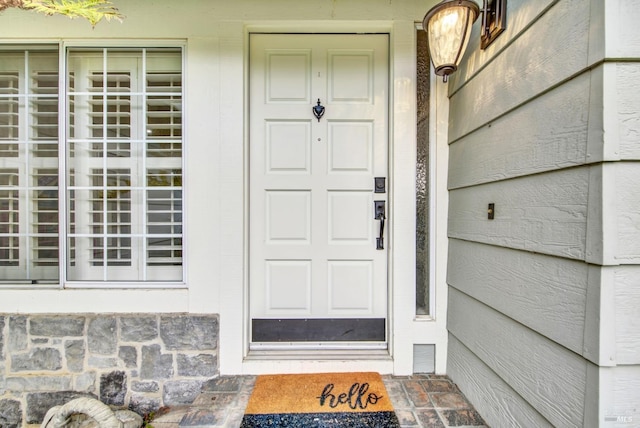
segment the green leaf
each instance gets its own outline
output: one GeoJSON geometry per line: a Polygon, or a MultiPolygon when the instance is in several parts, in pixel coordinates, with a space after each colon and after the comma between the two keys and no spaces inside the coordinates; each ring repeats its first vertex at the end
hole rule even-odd
{"type": "Polygon", "coordinates": [[[48,15],[62,15],[71,18],[83,18],[87,20],[94,26],[103,19],[109,21],[113,19],[120,21],[124,18],[109,0],[24,0],[24,8],[48,15]]]}

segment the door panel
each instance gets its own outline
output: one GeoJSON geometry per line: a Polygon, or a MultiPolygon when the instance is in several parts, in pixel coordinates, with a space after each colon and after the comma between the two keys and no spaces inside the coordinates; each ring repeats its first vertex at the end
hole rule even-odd
{"type": "MultiPolygon", "coordinates": [[[[380,221],[374,219],[374,177],[387,177],[388,123],[388,35],[303,35],[255,34],[250,39],[250,130],[249,164],[250,281],[249,290],[252,343],[290,341],[315,343],[350,341],[356,343],[364,341],[385,342],[387,309],[387,249],[376,249],[380,221]],[[325,107],[325,114],[318,121],[311,111],[318,101],[325,107]]],[[[378,193],[375,200],[386,200],[387,195],[378,193]]]]}
{"type": "Polygon", "coordinates": [[[329,162],[328,169],[330,173],[360,172],[363,174],[372,174],[372,162],[374,145],[373,134],[373,122],[340,121],[340,122],[329,122],[329,139],[328,143],[329,153],[329,162]]]}
{"type": "Polygon", "coordinates": [[[310,139],[311,131],[309,122],[291,121],[268,121],[266,124],[266,149],[265,158],[266,162],[265,169],[267,173],[276,174],[290,173],[291,174],[310,174],[310,156],[311,152],[310,145],[310,139]]]}
{"type": "Polygon", "coordinates": [[[373,292],[374,287],[373,280],[373,262],[369,260],[355,260],[351,261],[343,260],[331,260],[328,262],[329,276],[329,305],[328,314],[334,314],[345,313],[350,316],[357,313],[364,314],[368,314],[372,313],[372,304],[374,299],[373,292]]]}
{"type": "Polygon", "coordinates": [[[268,190],[266,192],[265,210],[266,230],[266,245],[289,244],[291,245],[302,244],[310,245],[311,241],[311,200],[309,191],[290,191],[268,190]]]}
{"type": "MultiPolygon", "coordinates": [[[[310,102],[311,49],[300,50],[290,49],[278,49],[276,50],[266,50],[264,53],[266,63],[265,72],[266,72],[265,79],[266,99],[268,103],[277,103],[281,102],[290,103],[300,102],[306,104],[310,102]]],[[[255,36],[252,36],[252,40],[255,40],[255,36]]]]}
{"type": "Polygon", "coordinates": [[[367,244],[373,242],[372,229],[372,218],[371,214],[372,198],[371,193],[367,191],[328,191],[328,198],[328,241],[330,245],[350,245],[367,244]]]}
{"type": "Polygon", "coordinates": [[[271,260],[266,262],[267,314],[283,315],[288,311],[299,314],[305,312],[310,314],[311,264],[309,260],[271,260]]]}
{"type": "Polygon", "coordinates": [[[329,98],[332,103],[344,102],[373,104],[374,71],[373,62],[373,50],[362,49],[360,50],[329,50],[328,54],[329,70],[329,98]]]}

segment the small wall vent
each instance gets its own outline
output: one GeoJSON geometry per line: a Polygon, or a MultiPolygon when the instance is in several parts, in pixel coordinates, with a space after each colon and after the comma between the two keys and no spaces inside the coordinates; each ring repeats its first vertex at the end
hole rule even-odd
{"type": "Polygon", "coordinates": [[[413,373],[435,373],[435,345],[428,345],[416,344],[413,348],[413,373]]]}

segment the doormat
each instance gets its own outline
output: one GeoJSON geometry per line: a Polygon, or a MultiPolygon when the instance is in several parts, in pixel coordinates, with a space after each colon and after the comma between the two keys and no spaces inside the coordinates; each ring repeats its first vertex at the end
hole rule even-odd
{"type": "Polygon", "coordinates": [[[319,428],[338,427],[361,428],[367,427],[386,428],[399,428],[399,423],[381,377],[378,373],[338,373],[271,375],[258,376],[241,424],[241,428],[285,427],[292,428],[319,428]]]}

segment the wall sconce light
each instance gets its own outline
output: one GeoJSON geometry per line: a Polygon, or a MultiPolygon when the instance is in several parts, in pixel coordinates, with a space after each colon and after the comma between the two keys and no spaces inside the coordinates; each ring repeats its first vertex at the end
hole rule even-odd
{"type": "Polygon", "coordinates": [[[423,28],[427,32],[430,56],[434,66],[436,75],[443,76],[443,81],[447,81],[448,75],[456,71],[466,49],[470,36],[472,26],[478,16],[482,12],[481,50],[484,49],[496,39],[499,34],[503,32],[506,26],[506,0],[483,0],[483,8],[481,12],[474,0],[443,0],[427,12],[423,20],[423,28]]]}

